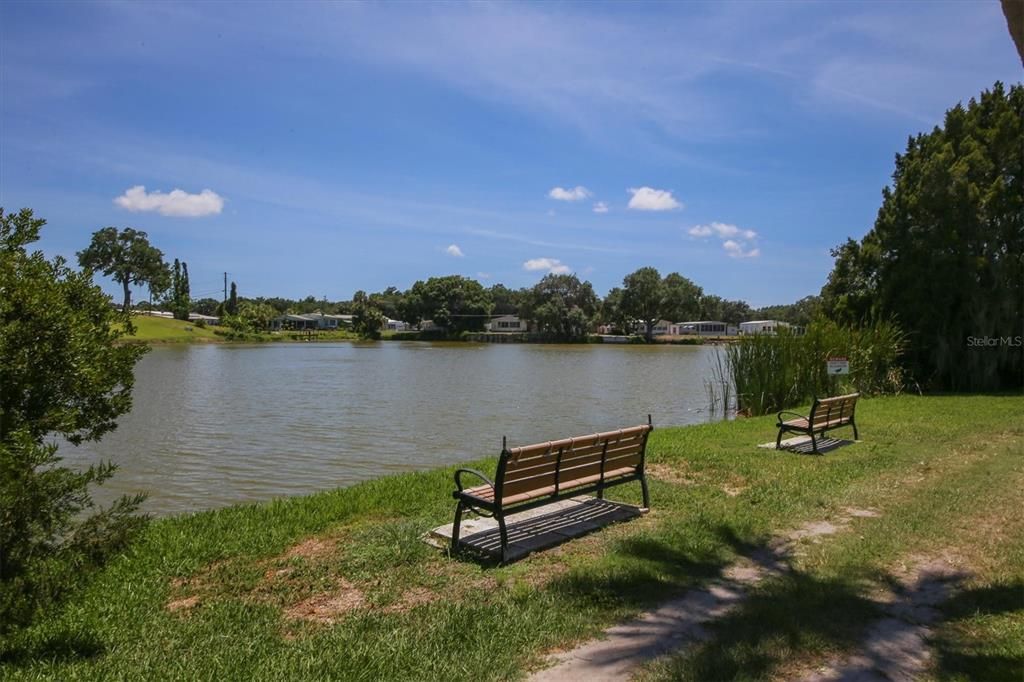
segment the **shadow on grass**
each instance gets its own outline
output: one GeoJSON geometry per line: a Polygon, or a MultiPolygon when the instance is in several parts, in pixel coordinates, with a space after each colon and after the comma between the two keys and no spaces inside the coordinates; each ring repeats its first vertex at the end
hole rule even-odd
{"type": "MultiPolygon", "coordinates": [[[[880,614],[878,605],[860,594],[862,588],[854,581],[819,578],[793,570],[779,550],[766,543],[754,543],[741,539],[732,528],[721,526],[714,531],[723,544],[752,562],[763,577],[755,591],[749,583],[737,582],[725,577],[725,569],[734,563],[727,553],[717,555],[689,553],[660,541],[641,538],[623,541],[615,550],[623,561],[599,575],[569,575],[551,582],[548,589],[570,601],[573,607],[592,606],[614,600],[616,604],[640,609],[681,596],[684,609],[694,608],[696,615],[685,615],[680,622],[688,623],[689,631],[679,633],[673,644],[695,645],[684,657],[671,657],[656,664],[662,677],[669,679],[760,679],[782,669],[795,655],[851,648],[859,642],[867,625],[880,614]]],[[[649,630],[636,629],[636,637],[647,637],[649,630]]]]}
{"type": "MultiPolygon", "coordinates": [[[[1024,678],[1024,655],[1011,656],[980,651],[969,643],[947,636],[937,636],[933,642],[937,660],[936,671],[942,679],[961,677],[966,679],[1017,682],[1024,678]]],[[[997,616],[1017,612],[1024,613],[1024,581],[1011,582],[961,591],[942,606],[943,619],[951,624],[985,615],[997,616]]]]}
{"type": "Polygon", "coordinates": [[[27,664],[43,662],[59,663],[81,661],[96,658],[105,651],[105,646],[94,633],[66,632],[58,632],[42,638],[32,638],[25,635],[12,637],[7,645],[0,647],[0,665],[22,666],[27,664]]]}

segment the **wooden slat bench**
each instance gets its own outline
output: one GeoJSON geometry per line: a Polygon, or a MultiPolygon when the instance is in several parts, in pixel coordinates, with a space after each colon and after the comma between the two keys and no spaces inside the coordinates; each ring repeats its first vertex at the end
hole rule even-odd
{"type": "Polygon", "coordinates": [[[779,412],[777,426],[779,430],[775,449],[780,449],[783,434],[787,432],[796,432],[809,435],[812,443],[812,451],[818,455],[817,443],[815,435],[824,436],[825,432],[848,425],[853,427],[855,441],[859,438],[855,417],[855,407],[860,394],[854,393],[845,395],[819,399],[815,398],[808,416],[786,411],[779,412]],[[782,415],[791,415],[796,418],[784,420],[782,415]]]}
{"type": "Polygon", "coordinates": [[[644,464],[647,439],[653,428],[649,415],[648,423],[628,428],[508,449],[504,440],[494,482],[478,470],[460,469],[454,473],[457,490],[452,493],[457,501],[451,543],[453,553],[460,549],[460,526],[463,512],[468,509],[484,516],[494,516],[499,526],[502,563],[508,560],[508,537],[505,520],[508,514],[542,506],[562,499],[596,492],[598,498],[602,498],[606,488],[634,481],[641,483],[644,509],[650,505],[644,464]],[[484,484],[467,488],[462,483],[463,474],[470,474],[482,480],[484,484]]]}

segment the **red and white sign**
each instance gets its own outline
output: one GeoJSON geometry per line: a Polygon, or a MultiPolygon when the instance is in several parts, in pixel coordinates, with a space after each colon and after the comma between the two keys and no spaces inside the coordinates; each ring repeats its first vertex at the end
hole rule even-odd
{"type": "Polygon", "coordinates": [[[844,375],[849,374],[849,360],[845,357],[830,357],[827,361],[827,373],[830,375],[844,375]]]}

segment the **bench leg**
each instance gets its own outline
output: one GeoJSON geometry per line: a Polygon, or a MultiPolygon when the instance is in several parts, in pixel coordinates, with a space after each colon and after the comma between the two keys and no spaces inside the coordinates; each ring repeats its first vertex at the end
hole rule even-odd
{"type": "Polygon", "coordinates": [[[602,500],[604,499],[604,488],[599,488],[597,491],[596,495],[597,499],[602,500]]]}
{"type": "Polygon", "coordinates": [[[501,564],[507,563],[508,559],[508,539],[505,521],[503,514],[495,513],[495,517],[498,522],[500,535],[501,547],[501,564]]]}
{"type": "Polygon", "coordinates": [[[817,443],[815,437],[814,431],[810,431],[810,436],[812,443],[812,452],[815,454],[820,454],[817,448],[817,443]]]}
{"type": "Polygon", "coordinates": [[[648,484],[645,474],[640,479],[642,490],[643,507],[646,509],[650,509],[649,495],[648,484]]]}
{"type": "Polygon", "coordinates": [[[776,450],[780,450],[781,448],[781,442],[784,431],[780,427],[776,442],[776,450]]]}
{"type": "Polygon", "coordinates": [[[460,528],[463,511],[463,502],[460,500],[457,505],[453,525],[451,545],[451,551],[454,555],[458,550],[460,532],[460,528]]]}
{"type": "Polygon", "coordinates": [[[857,427],[855,422],[851,417],[850,423],[853,428],[855,440],[859,440],[859,437],[857,427]]]}

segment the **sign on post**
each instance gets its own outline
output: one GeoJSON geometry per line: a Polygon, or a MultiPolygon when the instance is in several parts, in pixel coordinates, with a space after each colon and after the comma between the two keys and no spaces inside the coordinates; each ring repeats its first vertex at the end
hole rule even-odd
{"type": "Polygon", "coordinates": [[[849,360],[845,357],[830,357],[827,361],[827,373],[830,375],[849,375],[849,360]]]}

